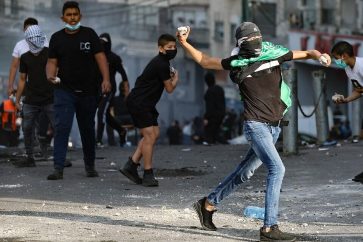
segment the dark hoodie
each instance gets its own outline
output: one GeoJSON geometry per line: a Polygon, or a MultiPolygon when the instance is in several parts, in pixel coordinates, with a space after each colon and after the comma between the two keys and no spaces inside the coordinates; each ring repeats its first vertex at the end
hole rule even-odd
{"type": "Polygon", "coordinates": [[[108,33],[104,33],[99,36],[100,38],[101,43],[104,49],[109,66],[110,78],[110,80],[112,88],[112,92],[115,93],[116,91],[116,82],[115,77],[117,72],[121,74],[123,82],[124,81],[128,81],[128,79],[125,71],[122,64],[122,60],[119,55],[118,55],[111,51],[112,44],[110,35],[108,33]]]}

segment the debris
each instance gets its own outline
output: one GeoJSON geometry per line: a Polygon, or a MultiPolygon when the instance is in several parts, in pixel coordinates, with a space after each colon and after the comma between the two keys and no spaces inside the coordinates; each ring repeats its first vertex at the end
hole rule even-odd
{"type": "Polygon", "coordinates": [[[182,151],[187,152],[193,150],[190,148],[186,148],[182,149],[182,151]]]}

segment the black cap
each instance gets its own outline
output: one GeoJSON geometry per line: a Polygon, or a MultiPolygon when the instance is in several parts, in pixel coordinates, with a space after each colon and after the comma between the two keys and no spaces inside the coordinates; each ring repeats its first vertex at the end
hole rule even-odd
{"type": "Polygon", "coordinates": [[[236,40],[238,40],[243,37],[247,37],[251,35],[254,36],[262,35],[261,34],[260,30],[257,25],[251,22],[244,22],[240,24],[236,30],[235,33],[236,40]]]}

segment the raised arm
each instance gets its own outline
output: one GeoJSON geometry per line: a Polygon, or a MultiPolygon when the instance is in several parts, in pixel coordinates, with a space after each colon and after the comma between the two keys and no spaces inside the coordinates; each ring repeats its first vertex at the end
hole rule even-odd
{"type": "Polygon", "coordinates": [[[294,60],[305,59],[312,59],[320,61],[321,64],[325,66],[329,66],[331,64],[331,60],[330,55],[325,53],[323,54],[316,50],[310,50],[304,51],[298,50],[293,50],[295,51],[292,51],[294,60]]]}
{"type": "Polygon", "coordinates": [[[193,59],[196,62],[206,69],[223,70],[223,68],[221,62],[222,58],[211,57],[195,48],[189,43],[187,41],[190,31],[190,27],[188,27],[188,31],[185,34],[181,35],[177,31],[177,37],[179,41],[180,44],[184,49],[193,59]]]}

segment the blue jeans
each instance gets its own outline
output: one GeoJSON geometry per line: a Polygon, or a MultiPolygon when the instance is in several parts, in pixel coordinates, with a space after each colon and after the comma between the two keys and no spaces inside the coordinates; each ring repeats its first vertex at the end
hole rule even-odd
{"type": "Polygon", "coordinates": [[[33,136],[34,132],[34,128],[37,121],[42,113],[46,115],[51,123],[51,124],[54,128],[54,113],[53,104],[36,105],[30,104],[26,104],[24,103],[22,110],[23,116],[22,127],[24,138],[24,143],[27,156],[33,156],[33,144],[34,138],[33,136]]]}
{"type": "Polygon", "coordinates": [[[78,96],[71,92],[60,89],[54,89],[55,132],[54,143],[54,169],[63,171],[68,144],[68,141],[73,122],[74,114],[76,114],[76,117],[79,128],[83,151],[83,157],[86,170],[90,170],[94,169],[95,163],[95,115],[97,107],[97,96],[78,96]]]}
{"type": "Polygon", "coordinates": [[[280,190],[285,171],[284,165],[275,147],[275,144],[279,136],[281,129],[280,127],[274,127],[265,123],[253,121],[244,121],[244,130],[247,140],[250,142],[251,146],[246,156],[232,173],[226,177],[212,193],[210,193],[207,199],[210,204],[217,205],[239,185],[247,181],[253,175],[255,170],[263,163],[266,167],[268,171],[266,192],[265,199],[265,213],[264,226],[270,227],[271,226],[277,224],[278,207],[279,203],[280,190]]]}

